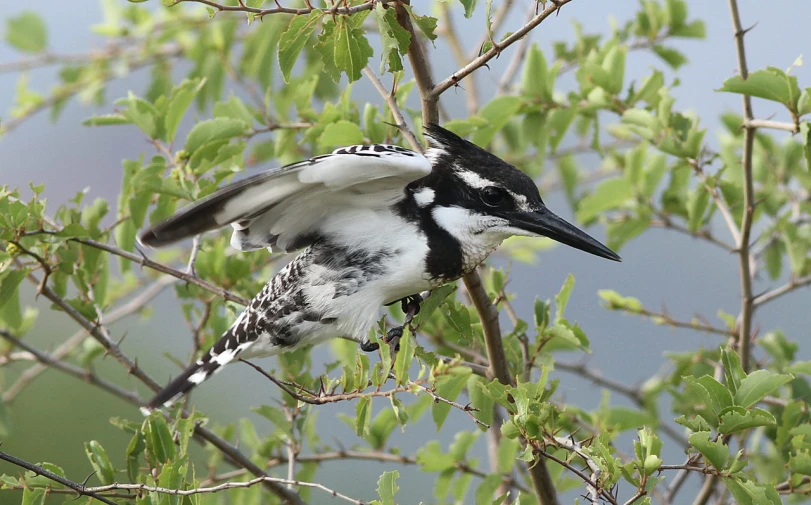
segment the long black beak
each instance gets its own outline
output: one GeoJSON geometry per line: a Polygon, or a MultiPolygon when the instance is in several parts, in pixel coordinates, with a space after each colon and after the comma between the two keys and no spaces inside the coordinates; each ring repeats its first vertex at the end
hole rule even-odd
{"type": "Polygon", "coordinates": [[[556,241],[592,254],[615,261],[621,261],[620,257],[610,249],[581,230],[545,208],[539,211],[531,212],[522,212],[510,215],[508,218],[513,226],[537,235],[548,237],[556,241]]]}

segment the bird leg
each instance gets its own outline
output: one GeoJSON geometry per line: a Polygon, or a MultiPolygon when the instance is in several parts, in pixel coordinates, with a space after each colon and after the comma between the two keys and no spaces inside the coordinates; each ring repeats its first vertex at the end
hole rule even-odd
{"type": "MultiPolygon", "coordinates": [[[[387,344],[395,346],[395,350],[399,350],[399,339],[403,336],[405,327],[410,325],[413,319],[420,311],[420,305],[424,298],[419,294],[415,294],[400,300],[402,309],[406,316],[403,325],[391,328],[383,339],[387,344]]],[[[361,349],[365,352],[373,352],[378,350],[379,346],[376,342],[366,341],[360,344],[361,349]]]]}

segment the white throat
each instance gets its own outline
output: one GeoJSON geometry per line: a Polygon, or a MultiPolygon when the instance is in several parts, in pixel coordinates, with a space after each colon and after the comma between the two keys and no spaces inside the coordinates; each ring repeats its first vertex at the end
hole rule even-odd
{"type": "Polygon", "coordinates": [[[464,256],[463,262],[466,272],[480,263],[510,235],[498,229],[507,226],[507,221],[501,218],[479,214],[464,208],[454,206],[450,207],[438,206],[432,210],[432,216],[437,224],[459,242],[464,256]]]}

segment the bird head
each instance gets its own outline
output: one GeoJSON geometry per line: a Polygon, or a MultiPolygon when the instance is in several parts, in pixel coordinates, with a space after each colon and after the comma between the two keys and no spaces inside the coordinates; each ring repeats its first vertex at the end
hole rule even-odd
{"type": "Polygon", "coordinates": [[[597,256],[621,262],[617,254],[581,230],[550,211],[542,201],[537,187],[531,178],[513,166],[474,144],[437,125],[428,125],[425,132],[430,145],[425,154],[433,166],[433,177],[429,176],[423,185],[413,189],[416,204],[430,211],[435,223],[463,244],[475,243],[480,248],[492,250],[509,236],[546,237],[597,256]]]}

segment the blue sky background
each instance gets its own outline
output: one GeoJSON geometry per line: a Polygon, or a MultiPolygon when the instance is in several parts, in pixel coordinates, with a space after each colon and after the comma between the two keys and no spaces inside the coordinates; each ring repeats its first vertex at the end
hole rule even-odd
{"type": "MultiPolygon", "coordinates": [[[[512,264],[511,288],[520,295],[514,304],[521,315],[530,318],[534,296],[552,298],[570,271],[578,279],[566,315],[586,329],[594,351],[589,361],[605,374],[634,385],[657,371],[665,364],[663,353],[719,345],[718,337],[666,328],[599,308],[597,290],[608,288],[640,299],[653,310],[665,304],[675,318],[689,320],[696,312],[714,321],[718,308],[737,315],[740,304],[737,259],[703,243],[662,230],[651,230],[622,249],[623,264],[611,263],[561,246],[544,252],[535,265],[512,264]]],[[[87,186],[90,196],[114,197],[120,187],[120,160],[151,152],[151,147],[134,127],[86,128],[79,123],[91,114],[110,112],[110,103],[96,109],[73,101],[67,106],[58,123],[50,123],[47,112],[36,116],[0,140],[0,185],[27,188],[29,181],[47,184],[45,193],[53,208],[87,186]]],[[[2,449],[35,461],[50,460],[73,468],[78,473],[90,468],[86,462],[68,462],[83,457],[82,442],[94,437],[114,447],[127,441],[106,420],[112,416],[138,417],[136,412],[82,384],[50,372],[12,405],[14,430],[2,449]],[[41,402],[44,394],[50,394],[53,401],[41,402]]],[[[719,130],[718,115],[727,111],[740,112],[740,96],[712,91],[738,70],[727,2],[691,0],[690,16],[706,21],[707,39],[669,42],[690,59],[678,73],[680,84],[673,92],[677,108],[695,111],[709,130],[707,137],[713,143],[719,130]]],[[[757,25],[745,38],[750,71],[769,66],[787,68],[799,55],[811,53],[811,32],[799,26],[811,18],[811,1],[791,0],[767,3],[739,0],[743,26],[757,25]]],[[[113,327],[118,334],[127,333],[124,349],[157,378],[166,378],[174,369],[163,356],[165,351],[184,357],[189,351],[188,330],[169,291],[153,303],[155,317],[147,322],[132,319],[113,327]]],[[[104,45],[88,28],[102,19],[98,3],[43,0],[35,4],[0,0],[0,17],[9,17],[34,7],[44,18],[49,30],[49,48],[56,53],[82,53],[104,45]]],[[[218,422],[229,422],[247,414],[249,407],[266,403],[279,394],[245,367],[236,366],[211,380],[195,394],[195,404],[218,422]]],[[[576,19],[589,32],[608,33],[611,18],[623,22],[635,13],[638,3],[626,1],[575,0],[533,33],[532,38],[550,55],[552,41],[573,39],[571,22],[576,19]]],[[[811,293],[806,289],[758,311],[756,324],[762,332],[781,327],[790,339],[808,343],[807,314],[811,293]]],[[[378,474],[385,469],[379,464],[352,463],[327,466],[323,482],[356,496],[370,498],[378,474]]],[[[601,389],[571,375],[561,374],[560,395],[589,409],[600,403],[601,389]]],[[[356,438],[334,415],[353,405],[318,408],[323,439],[351,446],[356,438]]],[[[35,342],[59,342],[74,331],[66,317],[45,311],[31,338],[35,342]]],[[[413,468],[402,471],[403,502],[431,499],[427,476],[413,468]]],[[[646,77],[652,68],[665,69],[663,62],[646,53],[634,53],[627,58],[626,83],[646,77]]],[[[110,102],[129,91],[144,92],[149,71],[140,71],[110,84],[106,95],[110,102]]],[[[509,49],[493,65],[476,73],[485,103],[511,54],[509,49]]],[[[466,21],[457,8],[455,24],[467,43],[478,41],[484,25],[481,16],[466,21]]],[[[0,116],[12,106],[18,74],[0,74],[0,116]]],[[[435,438],[431,425],[413,426],[392,441],[408,447],[422,443],[425,432],[435,438]]],[[[457,428],[474,429],[464,415],[455,411],[439,437],[446,446],[457,428]]],[[[441,45],[434,56],[435,78],[442,78],[455,66],[446,48],[441,45]]],[[[463,94],[450,90],[442,101],[454,117],[465,117],[463,94]]],[[[779,107],[757,100],[754,107],[756,118],[788,119],[779,107]]],[[[37,70],[29,75],[32,88],[48,91],[55,76],[52,70],[37,70]]],[[[545,194],[548,206],[567,218],[573,218],[563,198],[545,194]]],[[[793,69],[802,87],[811,86],[811,61],[809,65],[793,69]]],[[[25,58],[5,45],[0,45],[0,64],[25,58]]],[[[518,26],[530,1],[522,0],[506,26],[518,26]]],[[[383,107],[376,93],[359,86],[358,94],[383,107]]],[[[114,363],[102,363],[98,371],[115,375],[117,368],[114,363]]],[[[713,228],[720,237],[729,238],[725,227],[719,221],[713,228]]],[[[756,292],[780,284],[759,279],[756,292]]],[[[677,464],[683,459],[677,449],[668,459],[677,464]]],[[[800,351],[805,360],[811,357],[807,344],[800,351]]],[[[589,231],[602,238],[603,230],[597,225],[589,231]]],[[[195,5],[183,4],[174,8],[193,9],[195,5]]],[[[258,429],[271,429],[259,420],[258,429]]],[[[667,71],[668,83],[677,76],[667,71]]],[[[315,354],[326,357],[326,347],[315,354]]]]}

